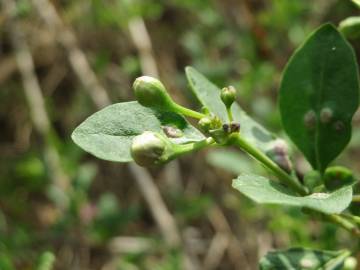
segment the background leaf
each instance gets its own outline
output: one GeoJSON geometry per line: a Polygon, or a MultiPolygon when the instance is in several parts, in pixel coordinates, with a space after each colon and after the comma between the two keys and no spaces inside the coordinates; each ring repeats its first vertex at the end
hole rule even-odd
{"type": "Polygon", "coordinates": [[[130,146],[134,137],[146,131],[150,131],[164,133],[162,128],[169,126],[178,129],[182,132],[182,136],[178,138],[169,138],[172,142],[177,144],[203,140],[204,136],[196,129],[192,126],[181,116],[175,113],[169,112],[163,112],[148,108],[142,106],[136,102],[125,102],[111,105],[92,115],[76,128],[71,136],[74,142],[86,151],[94,155],[99,158],[112,161],[123,162],[127,162],[132,160],[130,153],[130,146]]]}
{"type": "Polygon", "coordinates": [[[294,54],[286,67],[281,84],[279,102],[283,126],[289,136],[306,157],[313,167],[322,171],[343,149],[349,141],[351,136],[351,119],[358,106],[359,94],[358,70],[353,51],[351,47],[332,24],[325,24],[313,33],[303,45],[294,54]],[[326,114],[324,108],[329,108],[326,114]]]}
{"type": "Polygon", "coordinates": [[[302,197],[296,196],[279,184],[264,177],[251,174],[244,174],[233,180],[232,186],[246,196],[258,203],[265,204],[276,204],[308,208],[328,214],[339,213],[346,209],[351,202],[352,198],[352,186],[346,186],[332,193],[314,193],[308,196],[302,197]]]}
{"type": "Polygon", "coordinates": [[[353,17],[349,17],[339,23],[339,30],[346,38],[351,39],[355,39],[360,37],[360,16],[351,16],[353,17]]]}
{"type": "MultiPolygon", "coordinates": [[[[186,67],[186,74],[190,87],[202,105],[207,108],[221,119],[223,123],[228,122],[228,120],[225,106],[220,99],[220,88],[208,80],[207,78],[192,67],[186,67]]],[[[264,152],[268,150],[270,146],[275,140],[275,136],[268,131],[263,127],[248,116],[237,103],[233,103],[232,109],[234,120],[240,123],[241,127],[241,134],[251,143],[255,145],[264,152]]]]}
{"type": "Polygon", "coordinates": [[[345,259],[349,256],[350,253],[346,251],[330,251],[316,250],[301,248],[292,248],[287,250],[282,251],[278,251],[268,252],[260,261],[260,270],[273,270],[277,269],[288,270],[300,270],[304,269],[309,270],[341,270],[345,259]]]}
{"type": "Polygon", "coordinates": [[[256,162],[254,162],[246,156],[242,154],[238,151],[235,151],[227,149],[214,149],[211,151],[209,151],[206,157],[207,162],[213,166],[217,167],[237,175],[244,173],[253,173],[255,172],[260,174],[266,172],[263,166],[256,162]]]}

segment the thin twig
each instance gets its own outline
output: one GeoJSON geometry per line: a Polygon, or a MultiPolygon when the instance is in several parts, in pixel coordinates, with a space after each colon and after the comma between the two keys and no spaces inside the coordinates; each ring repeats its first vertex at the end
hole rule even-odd
{"type": "Polygon", "coordinates": [[[150,36],[146,28],[144,20],[140,17],[135,17],[129,21],[128,26],[130,34],[135,46],[139,52],[139,56],[142,70],[144,74],[155,77],[159,78],[159,73],[157,68],[156,61],[153,55],[153,51],[150,36]]]}
{"type": "Polygon", "coordinates": [[[353,195],[352,200],[352,202],[360,202],[360,195],[353,195]]]}

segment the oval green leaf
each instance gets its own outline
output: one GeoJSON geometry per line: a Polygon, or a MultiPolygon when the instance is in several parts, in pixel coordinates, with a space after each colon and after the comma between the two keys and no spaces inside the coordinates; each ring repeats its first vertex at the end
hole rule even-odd
{"type": "Polygon", "coordinates": [[[330,193],[314,193],[310,195],[302,197],[296,196],[279,184],[264,177],[251,174],[243,174],[237,177],[239,178],[233,180],[232,186],[244,195],[258,203],[263,204],[276,204],[299,207],[309,208],[324,213],[331,214],[340,213],[348,207],[352,199],[352,186],[347,186],[330,193]]]}
{"type": "MultiPolygon", "coordinates": [[[[228,122],[227,112],[225,106],[221,100],[220,95],[221,89],[207,79],[207,78],[192,67],[187,67],[186,72],[187,78],[191,89],[202,105],[220,118],[223,123],[228,122]]],[[[236,102],[231,107],[234,119],[234,120],[240,123],[241,127],[240,131],[243,137],[249,142],[256,146],[265,153],[276,139],[275,136],[247,115],[236,102]]]]}
{"type": "Polygon", "coordinates": [[[288,270],[299,270],[303,269],[310,270],[338,270],[342,269],[345,260],[351,253],[347,251],[332,251],[318,250],[302,248],[291,248],[287,250],[281,250],[268,252],[265,256],[261,258],[259,265],[260,270],[273,270],[277,269],[288,270]]]}
{"type": "Polygon", "coordinates": [[[95,113],[88,118],[74,130],[72,137],[73,141],[79,146],[86,151],[101,159],[119,162],[127,162],[132,161],[130,150],[131,144],[134,137],[146,131],[158,132],[168,136],[173,143],[180,144],[204,140],[205,138],[202,133],[189,124],[181,115],[171,112],[165,112],[143,107],[135,101],[131,102],[120,103],[111,105],[95,113]],[[166,133],[170,128],[177,136],[172,136],[166,133]]]}
{"type": "Polygon", "coordinates": [[[314,32],[294,54],[287,65],[283,75],[280,90],[279,104],[282,121],[285,130],[294,143],[302,152],[313,167],[318,170],[323,171],[331,161],[337,157],[351,139],[351,119],[359,104],[359,91],[358,70],[353,50],[347,42],[332,24],[325,24],[314,32]]]}

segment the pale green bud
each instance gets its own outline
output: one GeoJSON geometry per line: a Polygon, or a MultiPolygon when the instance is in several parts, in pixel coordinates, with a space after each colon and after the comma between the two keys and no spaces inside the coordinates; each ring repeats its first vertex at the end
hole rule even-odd
{"type": "Polygon", "coordinates": [[[200,119],[198,123],[199,127],[202,131],[206,133],[210,131],[212,128],[212,121],[210,117],[204,117],[200,119]]]}
{"type": "Polygon", "coordinates": [[[207,133],[213,130],[221,128],[222,124],[220,119],[216,116],[212,114],[211,115],[201,118],[198,123],[200,129],[205,133],[207,133]]]}
{"type": "Polygon", "coordinates": [[[344,266],[343,270],[356,270],[357,262],[356,258],[352,257],[349,257],[345,259],[344,266]]]}
{"type": "Polygon", "coordinates": [[[148,76],[143,76],[136,79],[133,85],[133,87],[137,101],[142,105],[146,107],[152,107],[172,111],[174,102],[173,101],[167,92],[165,87],[158,79],[148,76]]]}
{"type": "Polygon", "coordinates": [[[228,86],[230,87],[226,87],[221,90],[220,97],[222,101],[225,105],[229,109],[235,100],[236,98],[236,89],[232,86],[228,86]]]}
{"type": "Polygon", "coordinates": [[[165,161],[164,158],[168,145],[168,141],[159,134],[150,131],[146,131],[140,135],[136,136],[133,140],[131,147],[131,155],[133,159],[138,165],[143,166],[150,166],[154,165],[159,164],[165,161]]]}

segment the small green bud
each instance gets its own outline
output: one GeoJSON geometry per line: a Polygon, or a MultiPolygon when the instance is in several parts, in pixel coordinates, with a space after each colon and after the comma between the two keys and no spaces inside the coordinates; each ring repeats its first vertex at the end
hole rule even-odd
{"type": "Polygon", "coordinates": [[[357,265],[357,261],[356,258],[352,257],[349,257],[345,259],[343,270],[356,270],[357,265]]]}
{"type": "Polygon", "coordinates": [[[328,190],[332,191],[342,187],[343,186],[351,184],[355,181],[352,171],[344,167],[340,166],[334,166],[326,169],[326,170],[323,177],[325,186],[328,190]]]}
{"type": "Polygon", "coordinates": [[[204,117],[200,119],[198,123],[199,127],[202,131],[206,133],[209,132],[212,128],[212,119],[209,117],[204,117]]]}
{"type": "Polygon", "coordinates": [[[159,134],[150,131],[146,131],[140,135],[136,136],[133,140],[131,147],[131,155],[134,160],[138,165],[143,166],[150,166],[158,164],[164,162],[165,153],[168,147],[169,142],[159,134]]]}
{"type": "Polygon", "coordinates": [[[208,108],[206,107],[202,107],[201,110],[202,113],[206,115],[210,115],[211,114],[208,108]]]}
{"type": "Polygon", "coordinates": [[[320,185],[321,185],[321,176],[319,172],[315,170],[310,170],[312,171],[307,172],[304,177],[304,182],[305,186],[309,188],[311,190],[309,191],[314,191],[314,188],[320,185]]]}
{"type": "Polygon", "coordinates": [[[220,97],[223,103],[225,104],[226,108],[230,108],[234,101],[235,101],[236,97],[236,90],[233,86],[229,86],[222,89],[221,92],[220,97]]]}
{"type": "Polygon", "coordinates": [[[136,79],[133,85],[134,90],[136,98],[140,104],[146,107],[153,107],[165,110],[173,111],[174,103],[173,101],[167,92],[165,87],[159,80],[149,76],[143,76],[136,79]]]}
{"type": "Polygon", "coordinates": [[[201,118],[198,123],[199,127],[204,133],[208,133],[212,130],[218,129],[221,128],[222,124],[220,119],[216,116],[212,114],[211,115],[201,118]]]}

